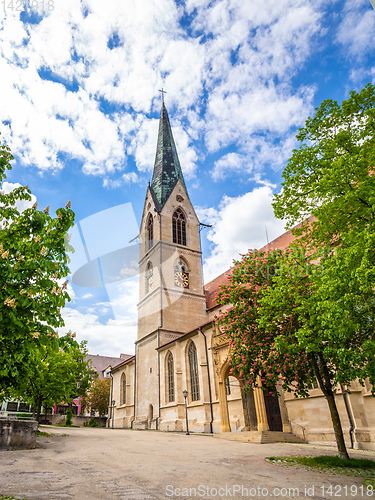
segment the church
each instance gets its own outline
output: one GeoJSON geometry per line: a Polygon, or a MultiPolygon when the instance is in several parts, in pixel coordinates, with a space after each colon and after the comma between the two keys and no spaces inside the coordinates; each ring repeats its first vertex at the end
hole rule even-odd
{"type": "MultiPolygon", "coordinates": [[[[153,177],[146,194],[140,229],[138,329],[134,355],[111,368],[112,386],[109,426],[118,428],[151,429],[166,431],[186,431],[186,423],[190,432],[223,433],[234,438],[241,431],[246,432],[250,441],[259,442],[282,440],[290,441],[295,437],[312,442],[334,442],[334,434],[326,400],[318,387],[311,387],[309,399],[296,398],[290,393],[280,393],[278,398],[258,388],[251,392],[242,391],[241,381],[230,375],[229,346],[226,336],[221,332],[217,322],[220,310],[214,299],[221,284],[228,282],[229,270],[204,286],[203,280],[200,235],[201,225],[191,203],[182,172],[166,108],[163,100],[160,117],[153,177]]],[[[353,382],[346,403],[340,391],[336,397],[345,436],[349,445],[349,429],[354,440],[354,448],[375,449],[375,403],[370,386],[363,387],[353,382]]],[[[261,249],[286,248],[294,238],[290,230],[261,249]]]]}

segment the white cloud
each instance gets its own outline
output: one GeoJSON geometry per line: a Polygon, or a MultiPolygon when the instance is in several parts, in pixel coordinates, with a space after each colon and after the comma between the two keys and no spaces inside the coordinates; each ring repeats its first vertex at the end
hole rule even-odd
{"type": "Polygon", "coordinates": [[[238,0],[223,0],[200,10],[194,0],[188,3],[189,8],[198,7],[198,15],[195,25],[197,32],[203,31],[214,36],[206,42],[207,50],[206,62],[207,72],[206,84],[210,90],[207,105],[205,140],[208,150],[213,152],[235,143],[241,152],[244,148],[253,153],[251,138],[253,134],[272,134],[266,137],[270,143],[276,137],[284,141],[290,129],[301,125],[312,110],[314,87],[292,88],[291,79],[308,58],[314,46],[314,38],[320,31],[321,2],[309,3],[301,0],[292,4],[287,1],[269,1],[266,9],[263,1],[245,2],[238,0]]]}
{"type": "Polygon", "coordinates": [[[249,249],[260,248],[267,243],[267,235],[270,242],[284,232],[284,223],[274,217],[271,203],[273,196],[272,185],[265,185],[236,198],[224,197],[218,210],[201,208],[196,211],[201,221],[206,221],[214,225],[206,237],[215,245],[210,256],[204,260],[204,269],[205,283],[209,281],[230,268],[234,259],[238,259],[240,253],[246,253],[249,249]]]}
{"type": "Polygon", "coordinates": [[[80,304],[77,299],[72,307],[67,306],[61,311],[66,326],[59,331],[71,330],[77,333],[77,341],[87,340],[89,351],[103,355],[117,356],[121,351],[130,354],[134,353],[134,344],[137,334],[137,304],[139,296],[138,277],[107,285],[107,290],[110,300],[109,302],[93,303],[87,308],[87,300],[93,296],[89,292],[81,298],[86,300],[80,304]],[[113,313],[114,318],[104,321],[100,321],[99,317],[113,313]]]}
{"type": "Polygon", "coordinates": [[[215,162],[211,174],[214,181],[221,181],[229,177],[233,178],[236,174],[242,176],[252,174],[257,175],[267,167],[274,170],[278,170],[286,165],[287,160],[291,157],[293,149],[297,146],[297,141],[294,134],[285,134],[283,140],[273,142],[265,137],[254,134],[250,137],[241,149],[242,154],[238,153],[228,153],[215,162]]]}
{"type": "Polygon", "coordinates": [[[269,88],[265,89],[259,85],[249,91],[238,94],[233,93],[225,97],[223,90],[219,88],[211,94],[208,111],[209,115],[206,132],[206,141],[209,151],[216,151],[222,147],[226,147],[236,141],[241,148],[253,149],[252,143],[254,134],[269,132],[273,135],[267,139],[270,143],[275,136],[283,139],[290,129],[302,124],[312,109],[313,90],[309,88],[302,89],[300,95],[291,95],[285,88],[277,87],[270,83],[269,88]]]}
{"type": "Polygon", "coordinates": [[[189,136],[181,124],[175,126],[172,123],[173,135],[176,143],[176,147],[183,172],[184,176],[188,179],[194,177],[197,165],[198,156],[194,146],[190,143],[192,142],[189,136]]]}
{"type": "Polygon", "coordinates": [[[249,169],[246,168],[246,158],[242,155],[235,153],[229,153],[215,162],[213,171],[212,172],[212,176],[215,181],[222,180],[229,176],[232,176],[234,172],[244,170],[251,171],[251,165],[249,169]]]}
{"type": "Polygon", "coordinates": [[[143,171],[152,171],[155,159],[156,145],[158,130],[158,119],[148,120],[144,115],[140,115],[138,120],[136,136],[134,136],[128,149],[128,153],[133,154],[135,159],[138,170],[143,171]]]}
{"type": "Polygon", "coordinates": [[[270,0],[266,9],[262,1],[220,0],[216,2],[188,1],[185,8],[193,15],[192,33],[179,24],[185,10],[172,0],[114,0],[108,5],[99,0],[88,0],[82,4],[75,0],[66,0],[63,4],[55,1],[55,9],[38,24],[24,24],[15,16],[7,16],[0,21],[0,92],[3,97],[0,104],[0,117],[12,125],[4,127],[4,136],[24,165],[35,165],[42,170],[63,168],[63,155],[81,161],[85,173],[104,176],[107,186],[114,186],[121,182],[136,182],[140,177],[131,177],[125,156],[133,155],[139,172],[148,172],[153,168],[157,120],[149,118],[149,113],[159,108],[158,90],[163,85],[168,90],[167,105],[175,117],[173,127],[182,167],[187,177],[193,177],[199,157],[192,140],[202,139],[210,152],[233,144],[251,157],[256,146],[249,138],[254,133],[273,133],[285,140],[291,128],[300,125],[311,109],[314,88],[291,88],[291,78],[309,57],[315,35],[320,29],[321,3],[302,0],[270,0]],[[118,41],[117,46],[110,47],[110,39],[118,41]],[[52,81],[42,80],[43,74],[52,81]]]}
{"type": "Polygon", "coordinates": [[[118,179],[114,180],[107,178],[104,179],[103,184],[104,187],[110,187],[110,188],[123,186],[121,185],[125,184],[136,183],[139,181],[139,178],[135,172],[126,172],[118,179]]]}
{"type": "Polygon", "coordinates": [[[117,356],[122,352],[129,354],[133,354],[137,328],[136,324],[121,319],[117,320],[109,320],[104,324],[100,323],[97,314],[82,313],[77,310],[69,308],[65,308],[62,313],[65,323],[65,327],[58,330],[60,334],[70,330],[77,333],[77,341],[87,340],[89,352],[102,355],[117,356]]]}
{"type": "Polygon", "coordinates": [[[341,44],[345,47],[345,51],[353,58],[357,59],[361,59],[366,55],[374,51],[373,41],[375,30],[375,12],[368,0],[347,0],[345,4],[344,17],[339,27],[337,34],[337,42],[341,44]]]}

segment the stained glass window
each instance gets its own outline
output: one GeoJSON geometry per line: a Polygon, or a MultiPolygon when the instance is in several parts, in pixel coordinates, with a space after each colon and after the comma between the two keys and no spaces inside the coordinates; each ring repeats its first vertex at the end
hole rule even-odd
{"type": "Polygon", "coordinates": [[[147,242],[147,250],[149,250],[153,245],[153,218],[151,214],[150,213],[147,222],[148,239],[147,242]]]}
{"type": "Polygon", "coordinates": [[[173,242],[182,245],[186,246],[186,223],[185,216],[182,209],[178,208],[174,213],[172,219],[173,238],[173,242]]]}
{"type": "Polygon", "coordinates": [[[169,353],[167,358],[167,362],[168,382],[168,401],[173,403],[174,399],[174,368],[173,357],[172,353],[169,353]]]}
{"type": "Polygon", "coordinates": [[[191,342],[188,350],[188,354],[190,374],[191,399],[193,401],[197,401],[200,399],[199,392],[198,368],[197,361],[197,351],[194,342],[191,342]]]}

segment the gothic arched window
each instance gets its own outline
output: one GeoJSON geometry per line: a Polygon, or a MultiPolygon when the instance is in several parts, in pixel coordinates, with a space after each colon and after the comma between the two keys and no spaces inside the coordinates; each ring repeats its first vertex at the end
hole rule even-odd
{"type": "Polygon", "coordinates": [[[174,213],[172,217],[173,240],[173,242],[182,245],[186,246],[186,221],[185,216],[181,208],[178,208],[174,213]]]}
{"type": "Polygon", "coordinates": [[[121,405],[125,405],[126,403],[126,376],[124,372],[121,377],[120,397],[120,403],[121,405]]]}
{"type": "Polygon", "coordinates": [[[170,351],[167,357],[167,364],[168,384],[168,402],[173,402],[174,400],[174,369],[173,356],[171,352],[170,351]]]}
{"type": "Polygon", "coordinates": [[[190,375],[191,401],[197,401],[200,399],[199,394],[198,365],[197,364],[197,351],[194,342],[191,342],[189,346],[188,353],[189,367],[190,375]]]}
{"type": "Polygon", "coordinates": [[[149,250],[153,245],[153,218],[151,214],[149,214],[147,221],[147,233],[148,237],[147,242],[147,250],[149,250]]]}

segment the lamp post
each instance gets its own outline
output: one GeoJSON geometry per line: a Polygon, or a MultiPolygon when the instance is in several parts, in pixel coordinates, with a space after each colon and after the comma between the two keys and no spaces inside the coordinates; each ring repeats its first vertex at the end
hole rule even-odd
{"type": "Polygon", "coordinates": [[[114,427],[114,414],[115,400],[112,400],[111,404],[112,402],[112,430],[114,427]]]}
{"type": "Polygon", "coordinates": [[[183,390],[183,395],[185,399],[185,405],[186,423],[186,435],[189,435],[188,420],[187,403],[187,398],[188,392],[185,388],[185,390],[183,390]]]}

